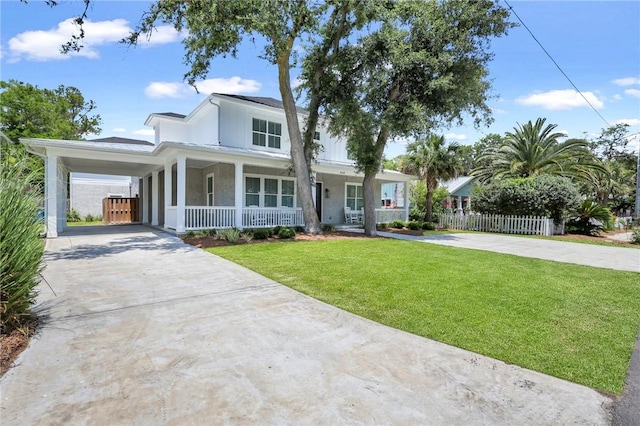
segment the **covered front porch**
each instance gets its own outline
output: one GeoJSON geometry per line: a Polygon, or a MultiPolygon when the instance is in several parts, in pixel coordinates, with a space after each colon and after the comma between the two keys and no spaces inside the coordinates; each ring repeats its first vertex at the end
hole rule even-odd
{"type": "MultiPolygon", "coordinates": [[[[69,172],[93,173],[139,177],[140,223],[163,228],[180,234],[190,231],[209,229],[237,228],[241,229],[282,226],[305,226],[298,193],[297,181],[291,169],[289,157],[285,154],[266,155],[222,146],[192,146],[179,143],[163,142],[156,146],[117,145],[101,142],[28,139],[23,141],[30,151],[42,156],[45,161],[45,224],[48,237],[53,238],[66,228],[67,200],[68,196],[67,181],[69,172]]],[[[345,210],[360,211],[363,205],[362,192],[362,175],[356,172],[351,164],[320,162],[314,165],[315,172],[311,191],[320,223],[338,225],[346,223],[345,210]]],[[[409,212],[408,192],[403,208],[377,208],[375,221],[407,220],[409,212]]],[[[376,177],[376,206],[383,206],[380,194],[382,184],[390,182],[408,182],[411,177],[397,172],[385,171],[376,177]]]]}

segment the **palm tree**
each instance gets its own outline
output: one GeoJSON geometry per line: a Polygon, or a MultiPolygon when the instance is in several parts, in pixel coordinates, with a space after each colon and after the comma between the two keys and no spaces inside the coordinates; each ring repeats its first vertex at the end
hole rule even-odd
{"type": "MultiPolygon", "coordinates": [[[[517,177],[527,177],[542,174],[551,174],[582,179],[591,171],[595,170],[606,171],[589,150],[587,141],[580,139],[570,139],[564,142],[558,142],[559,138],[565,137],[564,133],[554,132],[557,125],[553,124],[545,125],[546,118],[538,118],[534,124],[530,121],[523,125],[518,124],[514,131],[506,133],[505,143],[497,149],[486,152],[480,156],[481,163],[492,164],[492,178],[517,177]]],[[[472,175],[483,176],[488,172],[481,167],[473,171],[472,175]]]]}
{"type": "Polygon", "coordinates": [[[458,145],[454,143],[447,145],[443,136],[431,134],[426,139],[413,142],[408,144],[406,157],[403,160],[401,167],[402,172],[415,175],[426,184],[427,192],[426,196],[427,206],[425,220],[431,222],[433,209],[433,195],[438,186],[438,181],[451,179],[456,177],[463,171],[463,166],[460,159],[457,155],[458,145]]]}

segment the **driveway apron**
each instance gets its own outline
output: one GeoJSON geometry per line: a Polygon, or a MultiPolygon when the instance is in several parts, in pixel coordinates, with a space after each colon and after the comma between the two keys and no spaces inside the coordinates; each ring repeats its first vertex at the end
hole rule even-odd
{"type": "Polygon", "coordinates": [[[47,244],[45,277],[55,293],[43,284],[36,309],[43,319],[39,332],[11,370],[0,380],[2,425],[37,424],[182,425],[221,424],[505,424],[609,424],[611,399],[591,389],[377,324],[305,296],[242,267],[182,243],[178,238],[142,226],[114,227],[72,230],[47,244]]]}

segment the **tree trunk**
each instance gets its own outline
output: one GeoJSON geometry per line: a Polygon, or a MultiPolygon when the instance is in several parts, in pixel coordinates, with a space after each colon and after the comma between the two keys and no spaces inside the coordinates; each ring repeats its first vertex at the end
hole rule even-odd
{"type": "Polygon", "coordinates": [[[370,236],[376,236],[377,232],[376,228],[375,199],[374,183],[375,183],[376,172],[365,172],[363,183],[364,213],[364,217],[365,235],[370,236]]]}
{"type": "Polygon", "coordinates": [[[428,189],[427,187],[427,192],[426,199],[427,203],[426,204],[426,221],[428,222],[432,222],[433,200],[433,190],[428,189]]]}
{"type": "Polygon", "coordinates": [[[304,219],[306,232],[313,234],[317,234],[321,232],[320,222],[315,207],[314,201],[312,195],[312,185],[310,177],[310,171],[307,162],[300,129],[295,102],[291,89],[289,65],[290,48],[287,51],[282,53],[278,59],[279,86],[286,118],[291,147],[291,158],[295,169],[297,184],[297,194],[300,201],[304,219]]]}

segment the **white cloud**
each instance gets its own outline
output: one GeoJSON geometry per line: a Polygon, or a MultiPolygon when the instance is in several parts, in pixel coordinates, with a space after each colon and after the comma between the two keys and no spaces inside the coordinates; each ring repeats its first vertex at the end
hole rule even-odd
{"type": "Polygon", "coordinates": [[[144,89],[145,95],[151,98],[179,98],[184,97],[191,93],[195,92],[193,88],[184,83],[170,82],[152,82],[144,89]]]}
{"type": "MultiPolygon", "coordinates": [[[[94,22],[87,19],[83,25],[85,36],[80,42],[83,47],[77,52],[71,52],[64,54],[60,53],[61,46],[71,40],[72,35],[79,35],[79,28],[72,17],[59,23],[55,28],[45,31],[41,30],[27,31],[19,34],[10,39],[8,43],[12,62],[18,61],[22,59],[37,61],[66,60],[72,57],[83,57],[91,59],[99,58],[98,47],[107,44],[116,43],[127,36],[133,30],[125,19],[118,19],[94,22]]],[[[143,47],[174,42],[182,36],[170,26],[166,25],[155,29],[149,39],[141,37],[139,45],[143,47]]]]}
{"type": "Polygon", "coordinates": [[[612,84],[613,83],[619,86],[621,86],[640,85],[640,77],[628,77],[624,78],[612,80],[612,84]]]}
{"type": "Polygon", "coordinates": [[[152,129],[140,129],[132,132],[135,135],[149,136],[153,136],[155,135],[155,131],[152,129]]]}
{"type": "Polygon", "coordinates": [[[117,128],[112,129],[112,132],[117,133],[124,133],[126,132],[126,128],[121,127],[117,127],[117,128]]]}
{"type": "Polygon", "coordinates": [[[226,79],[224,78],[218,78],[208,79],[201,82],[196,82],[196,86],[200,92],[208,94],[212,93],[239,94],[240,93],[253,93],[259,91],[261,87],[261,83],[255,80],[249,79],[243,79],[237,76],[226,79]]]}
{"type": "Polygon", "coordinates": [[[506,114],[509,113],[505,110],[500,108],[495,107],[491,107],[492,111],[497,114],[506,114]]]}
{"type": "MultiPolygon", "coordinates": [[[[257,92],[261,87],[261,83],[255,80],[245,79],[235,76],[227,79],[223,78],[217,78],[209,79],[199,82],[195,82],[199,92],[206,94],[215,93],[236,94],[257,92]]],[[[147,96],[151,98],[180,98],[195,94],[196,92],[194,88],[186,83],[174,82],[152,82],[146,87],[144,91],[147,96]]]]}
{"type": "Polygon", "coordinates": [[[628,119],[622,119],[618,120],[613,124],[626,124],[630,126],[635,126],[640,125],[640,119],[635,118],[632,118],[628,119]]]}
{"type": "MultiPolygon", "coordinates": [[[[565,90],[557,90],[535,93],[530,95],[517,98],[516,103],[527,106],[539,106],[551,110],[567,110],[579,107],[588,107],[588,104],[578,92],[572,89],[565,90]]],[[[602,108],[605,104],[592,92],[582,92],[585,98],[596,108],[602,108]]]]}
{"type": "Polygon", "coordinates": [[[444,135],[445,139],[450,140],[454,140],[463,141],[468,139],[467,135],[464,134],[448,133],[444,135]]]}
{"type": "Polygon", "coordinates": [[[627,95],[638,98],[640,98],[640,90],[636,89],[628,89],[623,92],[627,95]]]}
{"type": "Polygon", "coordinates": [[[623,97],[619,94],[614,94],[613,97],[614,100],[621,100],[622,98],[623,97]]]}

